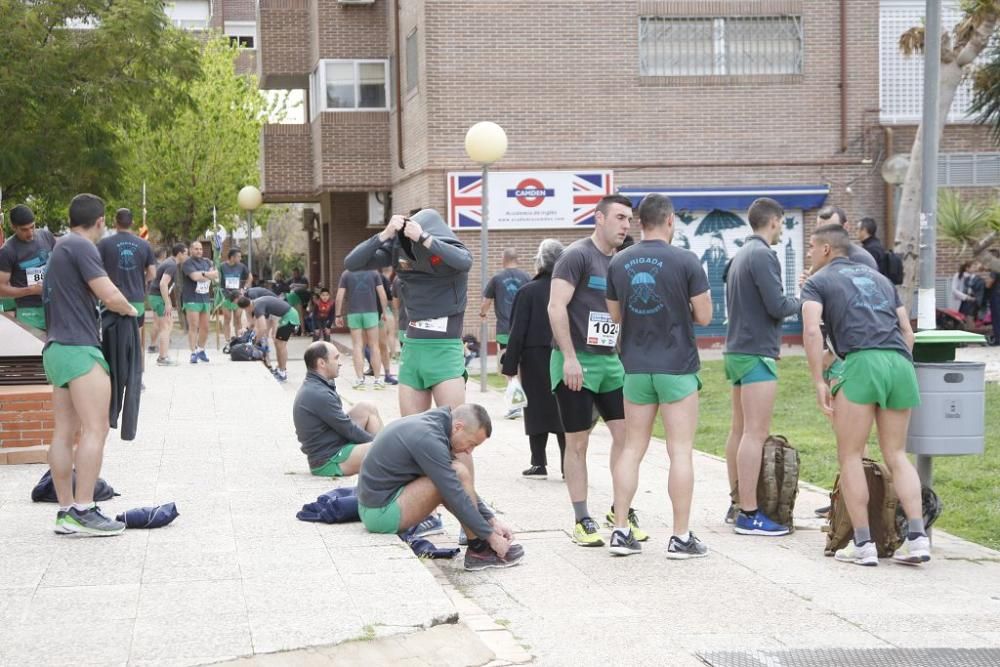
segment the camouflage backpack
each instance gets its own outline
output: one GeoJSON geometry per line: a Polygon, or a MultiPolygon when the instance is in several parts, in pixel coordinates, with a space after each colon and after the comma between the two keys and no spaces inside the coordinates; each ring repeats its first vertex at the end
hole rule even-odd
{"type": "MultiPolygon", "coordinates": [[[[757,486],[757,497],[759,510],[776,522],[786,526],[793,532],[793,510],[798,491],[799,467],[799,455],[796,449],[789,444],[787,438],[781,435],[770,435],[764,443],[760,473],[757,486]]],[[[739,505],[738,483],[731,491],[731,498],[734,505],[739,505]]]]}
{"type": "MultiPolygon", "coordinates": [[[[869,493],[868,509],[871,535],[876,545],[879,557],[889,557],[903,543],[897,525],[897,513],[899,502],[888,468],[881,463],[865,458],[863,465],[869,493]]],[[[822,529],[828,534],[824,554],[832,557],[835,551],[847,545],[853,538],[853,526],[847,511],[840,486],[840,475],[835,480],[833,491],[830,493],[831,505],[828,525],[822,529]]]]}

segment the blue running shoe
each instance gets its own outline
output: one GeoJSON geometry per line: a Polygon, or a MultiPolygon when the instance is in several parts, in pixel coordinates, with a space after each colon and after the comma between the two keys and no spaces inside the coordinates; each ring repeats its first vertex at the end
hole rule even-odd
{"type": "Polygon", "coordinates": [[[196,352],[192,352],[190,356],[190,363],[193,364],[197,364],[198,362],[198,355],[196,352]]]}
{"type": "Polygon", "coordinates": [[[742,512],[739,513],[736,519],[734,530],[735,533],[743,535],[774,536],[781,536],[786,535],[790,532],[787,526],[776,523],[761,512],[757,511],[752,515],[748,515],[742,512]]]}
{"type": "Polygon", "coordinates": [[[435,513],[427,516],[424,520],[409,529],[402,534],[402,538],[408,542],[417,539],[425,538],[429,536],[440,534],[444,532],[443,522],[439,514],[435,513]]]}
{"type": "Polygon", "coordinates": [[[199,361],[204,362],[208,362],[210,361],[205,350],[201,349],[202,350],[199,350],[197,354],[199,361]]]}

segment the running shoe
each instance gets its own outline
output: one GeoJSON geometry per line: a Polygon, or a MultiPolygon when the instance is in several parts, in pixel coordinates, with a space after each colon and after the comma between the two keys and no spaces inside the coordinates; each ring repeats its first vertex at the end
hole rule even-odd
{"type": "Polygon", "coordinates": [[[667,549],[667,559],[686,559],[704,557],[708,555],[708,548],[697,538],[693,532],[690,532],[687,542],[681,540],[676,536],[671,536],[667,549]]]}
{"type": "Polygon", "coordinates": [[[814,513],[818,518],[828,518],[830,514],[831,510],[831,505],[826,506],[822,507],[815,510],[814,513]]]}
{"type": "Polygon", "coordinates": [[[534,479],[547,479],[547,470],[545,466],[535,466],[533,465],[521,473],[525,478],[534,479]]]}
{"type": "Polygon", "coordinates": [[[157,345],[149,345],[147,348],[147,352],[150,353],[156,353],[159,351],[157,345]]]}
{"type": "Polygon", "coordinates": [[[444,529],[443,522],[439,513],[429,515],[423,520],[403,533],[402,536],[405,541],[409,541],[443,533],[444,529]]]}
{"type": "Polygon", "coordinates": [[[573,532],[573,540],[581,546],[590,547],[599,547],[604,545],[604,542],[598,533],[599,529],[598,523],[590,517],[585,517],[575,524],[573,532]]]}
{"type": "Polygon", "coordinates": [[[74,532],[65,526],[65,521],[68,514],[68,510],[58,510],[55,525],[53,530],[57,534],[65,535],[70,534],[74,532]]]}
{"type": "Polygon", "coordinates": [[[392,385],[394,386],[400,384],[396,376],[387,373],[384,377],[384,381],[386,385],[392,385]]]}
{"type": "Polygon", "coordinates": [[[505,556],[501,557],[488,545],[483,549],[479,550],[467,549],[464,560],[464,569],[468,571],[474,571],[492,568],[505,568],[515,566],[521,563],[525,554],[522,546],[518,544],[511,544],[505,556]]]}
{"type": "Polygon", "coordinates": [[[385,384],[384,380],[380,377],[375,377],[373,384],[373,389],[380,390],[385,389],[385,384]]]}
{"type": "Polygon", "coordinates": [[[201,349],[202,350],[199,350],[197,354],[199,361],[203,362],[207,362],[206,363],[210,361],[205,350],[201,349]]]}
{"type": "MultiPolygon", "coordinates": [[[[649,535],[639,528],[636,512],[634,508],[630,508],[628,514],[628,521],[634,537],[638,542],[643,542],[649,540],[649,535]]],[[[606,514],[606,526],[612,529],[615,525],[614,518],[614,507],[606,514]]]]}
{"type": "Polygon", "coordinates": [[[352,388],[361,390],[366,388],[366,378],[362,377],[355,380],[352,384],[352,388]]]}
{"type": "Polygon", "coordinates": [[[639,554],[643,551],[641,547],[632,530],[627,533],[619,529],[614,529],[611,536],[609,550],[613,555],[624,556],[639,554]]]}
{"type": "Polygon", "coordinates": [[[274,377],[280,382],[285,383],[288,379],[287,372],[279,369],[274,372],[274,377]]]}
{"type": "Polygon", "coordinates": [[[781,536],[789,534],[790,530],[786,526],[776,523],[758,510],[754,515],[748,516],[742,512],[738,514],[734,528],[735,533],[743,535],[772,536],[781,536]]]}
{"type": "Polygon", "coordinates": [[[174,360],[168,357],[158,357],[155,363],[159,366],[163,366],[168,367],[175,366],[178,364],[174,360]]]}
{"type": "Polygon", "coordinates": [[[857,546],[853,540],[843,548],[836,551],[834,557],[837,561],[848,562],[864,566],[878,566],[878,555],[875,543],[871,541],[865,542],[862,546],[857,546]]]}
{"type": "Polygon", "coordinates": [[[911,565],[918,565],[930,561],[931,557],[930,552],[930,543],[929,539],[925,534],[916,538],[912,539],[907,538],[899,548],[893,553],[893,560],[899,563],[911,565]]]}
{"type": "Polygon", "coordinates": [[[109,518],[102,513],[96,505],[81,512],[72,506],[65,514],[62,525],[68,533],[90,536],[112,536],[121,534],[125,529],[125,524],[109,518]]]}
{"type": "Polygon", "coordinates": [[[504,416],[505,419],[514,420],[521,418],[523,416],[523,412],[521,407],[518,407],[509,409],[504,416]]]}
{"type": "Polygon", "coordinates": [[[724,523],[729,524],[735,524],[737,517],[739,513],[739,506],[735,503],[731,503],[725,515],[724,519],[724,523]]]}

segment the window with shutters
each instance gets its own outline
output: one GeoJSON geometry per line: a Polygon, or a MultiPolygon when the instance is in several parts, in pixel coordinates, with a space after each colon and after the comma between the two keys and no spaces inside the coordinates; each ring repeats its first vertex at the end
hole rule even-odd
{"type": "Polygon", "coordinates": [[[645,16],[639,18],[639,52],[640,72],[641,76],[744,76],[801,74],[803,70],[803,39],[802,20],[800,16],[784,15],[780,16],[690,17],[669,17],[645,16]]]}
{"type": "Polygon", "coordinates": [[[940,154],[938,164],[938,182],[941,187],[989,187],[1000,186],[1000,153],[962,153],[940,154]]]}
{"type": "MultiPolygon", "coordinates": [[[[921,0],[880,0],[880,118],[883,123],[894,124],[910,124],[919,123],[922,113],[924,64],[922,55],[906,56],[900,51],[898,42],[901,35],[911,27],[923,25],[925,17],[925,2],[921,0]]],[[[972,122],[967,115],[972,100],[972,90],[970,81],[964,81],[957,91],[947,119],[949,123],[972,122]]],[[[945,30],[951,30],[958,22],[962,14],[958,0],[943,0],[942,5],[942,25],[945,30]]]]}
{"type": "Polygon", "coordinates": [[[415,27],[406,37],[405,51],[406,63],[406,91],[409,92],[413,90],[417,87],[419,78],[419,56],[417,30],[415,27]]]}

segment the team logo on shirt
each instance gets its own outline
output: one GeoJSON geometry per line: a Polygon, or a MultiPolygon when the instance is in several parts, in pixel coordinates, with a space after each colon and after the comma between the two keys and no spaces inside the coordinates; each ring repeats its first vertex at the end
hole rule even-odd
{"type": "Polygon", "coordinates": [[[120,242],[116,244],[118,249],[118,265],[120,270],[125,271],[132,271],[138,268],[135,257],[135,253],[138,249],[138,244],[127,242],[120,242]]]}
{"type": "Polygon", "coordinates": [[[627,307],[633,314],[646,316],[654,314],[662,310],[665,306],[656,291],[656,277],[663,265],[662,261],[654,258],[643,257],[633,259],[625,264],[625,268],[630,277],[630,286],[631,290],[627,303],[627,307]]]}
{"type": "Polygon", "coordinates": [[[840,269],[840,273],[849,277],[856,289],[856,293],[851,301],[851,307],[863,308],[875,312],[881,311],[891,313],[895,310],[886,295],[880,290],[876,281],[865,273],[869,272],[865,269],[860,270],[856,267],[845,267],[840,269]]]}

